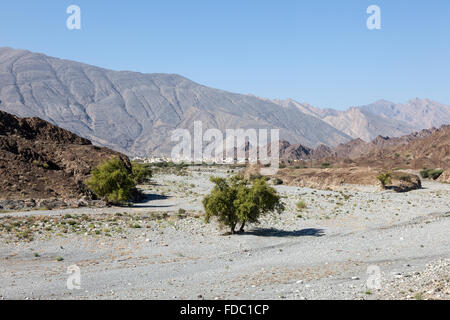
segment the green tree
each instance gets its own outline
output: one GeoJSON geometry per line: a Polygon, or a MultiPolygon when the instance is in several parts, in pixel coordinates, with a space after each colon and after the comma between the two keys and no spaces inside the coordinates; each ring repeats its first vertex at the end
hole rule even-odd
{"type": "Polygon", "coordinates": [[[215,185],[211,193],[203,199],[203,204],[205,211],[205,220],[208,224],[212,217],[217,217],[219,223],[229,227],[232,234],[235,233],[236,226],[240,223],[240,232],[244,231],[246,223],[257,223],[261,215],[271,212],[281,212],[284,208],[279,196],[274,188],[270,187],[267,183],[265,178],[255,179],[250,186],[248,181],[239,176],[236,176],[228,179],[213,177],[210,179],[215,185]]]}
{"type": "Polygon", "coordinates": [[[143,164],[135,162],[132,162],[132,168],[133,180],[134,180],[136,184],[142,184],[148,182],[148,181],[152,176],[152,172],[148,165],[143,164]]]}
{"type": "Polygon", "coordinates": [[[117,158],[113,158],[101,164],[91,172],[91,177],[84,183],[100,198],[106,199],[108,202],[120,204],[128,201],[131,197],[132,192],[135,187],[135,182],[127,170],[123,162],[117,158]]]}

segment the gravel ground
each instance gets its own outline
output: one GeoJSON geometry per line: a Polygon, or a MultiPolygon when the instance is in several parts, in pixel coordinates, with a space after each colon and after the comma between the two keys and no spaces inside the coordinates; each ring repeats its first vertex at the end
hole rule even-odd
{"type": "Polygon", "coordinates": [[[374,187],[345,186],[339,191],[326,191],[277,185],[287,209],[281,215],[265,217],[259,225],[252,225],[244,234],[228,236],[214,223],[206,225],[201,218],[201,199],[212,187],[208,180],[211,174],[226,176],[227,172],[221,169],[201,170],[183,176],[160,174],[153,179],[159,184],[146,188],[150,200],[130,208],[76,209],[4,213],[0,215],[0,299],[449,299],[450,217],[450,185],[424,181],[424,189],[401,194],[380,190],[374,187]],[[67,289],[68,267],[75,265],[81,269],[81,289],[67,289]],[[295,204],[301,199],[307,207],[299,210],[295,204]],[[374,286],[372,270],[377,271],[374,286]]]}

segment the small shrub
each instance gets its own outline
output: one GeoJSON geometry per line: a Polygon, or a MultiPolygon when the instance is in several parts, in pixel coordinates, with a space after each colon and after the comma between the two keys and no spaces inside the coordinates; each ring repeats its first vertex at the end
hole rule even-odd
{"type": "Polygon", "coordinates": [[[445,171],[441,169],[430,169],[424,168],[424,170],[420,171],[420,176],[423,178],[429,178],[435,180],[439,178],[442,174],[445,171]]]}
{"type": "Polygon", "coordinates": [[[307,206],[304,200],[300,200],[296,202],[296,205],[297,209],[302,210],[306,209],[307,207],[307,206]]]}
{"type": "Polygon", "coordinates": [[[132,190],[135,189],[135,182],[132,176],[126,169],[124,163],[120,160],[115,158],[101,164],[91,172],[91,176],[85,183],[98,197],[103,198],[112,203],[120,204],[128,201],[131,197],[132,190]]]}
{"type": "Polygon", "coordinates": [[[392,182],[391,175],[391,173],[387,172],[386,173],[380,174],[377,178],[380,182],[383,188],[384,190],[388,184],[392,182]]]}
{"type": "Polygon", "coordinates": [[[330,168],[331,166],[331,164],[329,163],[322,163],[321,166],[322,169],[330,168]]]}
{"type": "Polygon", "coordinates": [[[425,179],[426,178],[427,178],[430,176],[428,175],[429,169],[425,168],[424,169],[420,171],[420,176],[425,179]]]}
{"type": "Polygon", "coordinates": [[[419,292],[415,294],[414,299],[417,300],[423,300],[424,298],[424,297],[422,292],[419,292]]]}

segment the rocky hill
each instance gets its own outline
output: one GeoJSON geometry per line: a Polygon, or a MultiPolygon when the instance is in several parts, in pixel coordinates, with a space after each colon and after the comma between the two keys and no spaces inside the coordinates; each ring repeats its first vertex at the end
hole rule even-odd
{"type": "Polygon", "coordinates": [[[55,198],[62,199],[92,199],[92,195],[83,183],[89,175],[91,170],[100,163],[112,157],[120,158],[131,171],[131,165],[129,159],[120,153],[104,148],[93,146],[89,140],[80,137],[68,131],[55,126],[38,118],[19,118],[13,115],[0,111],[0,200],[17,200],[30,199],[29,203],[37,200],[55,198]]]}
{"type": "Polygon", "coordinates": [[[404,141],[401,139],[396,139],[397,143],[392,144],[382,148],[376,148],[354,160],[360,165],[381,166],[394,168],[396,167],[420,169],[425,167],[430,168],[439,168],[450,169],[450,125],[445,125],[438,129],[427,130],[403,137],[404,141]],[[411,140],[405,143],[409,139],[411,140]]]}
{"type": "Polygon", "coordinates": [[[443,168],[450,169],[450,125],[445,125],[438,129],[434,128],[426,129],[403,136],[390,138],[390,137],[377,136],[373,141],[366,142],[361,139],[356,139],[332,148],[327,147],[322,145],[314,149],[309,148],[299,145],[292,145],[285,141],[280,144],[280,158],[285,161],[305,161],[314,160],[342,165],[363,166],[367,166],[383,168],[406,168],[421,169],[425,167],[432,168],[443,168]]]}

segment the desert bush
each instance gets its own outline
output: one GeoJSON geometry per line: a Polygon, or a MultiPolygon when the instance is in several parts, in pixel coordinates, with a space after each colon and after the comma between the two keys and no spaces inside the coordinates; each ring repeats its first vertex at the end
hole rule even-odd
{"type": "Polygon", "coordinates": [[[169,174],[173,174],[179,176],[184,176],[188,175],[186,170],[189,166],[189,165],[183,162],[179,163],[169,162],[158,162],[160,163],[155,163],[151,165],[154,167],[156,173],[169,174]]]}
{"type": "Polygon", "coordinates": [[[42,162],[35,160],[33,161],[33,165],[44,168],[45,169],[50,169],[50,165],[46,162],[42,162]]]}
{"type": "Polygon", "coordinates": [[[420,176],[423,178],[429,178],[435,180],[439,178],[442,174],[445,171],[441,169],[430,169],[424,168],[424,170],[420,171],[420,176]]]}
{"type": "Polygon", "coordinates": [[[98,197],[106,200],[111,203],[120,204],[128,201],[131,197],[132,192],[135,188],[135,182],[132,175],[127,170],[123,162],[118,159],[114,158],[101,164],[91,172],[91,176],[85,183],[94,193],[98,197]]]}
{"type": "Polygon", "coordinates": [[[330,168],[331,166],[331,164],[329,163],[322,163],[321,166],[322,169],[330,168]]]}
{"type": "Polygon", "coordinates": [[[142,184],[148,182],[149,180],[152,176],[152,172],[148,165],[135,162],[132,162],[132,168],[133,180],[134,180],[136,184],[142,184]]]}
{"type": "Polygon", "coordinates": [[[298,210],[303,210],[307,208],[306,202],[304,200],[300,200],[296,202],[296,206],[298,210]]]}
{"type": "Polygon", "coordinates": [[[380,174],[377,178],[380,182],[383,188],[385,189],[388,184],[392,182],[391,175],[391,173],[389,172],[385,172],[387,173],[380,174]]]}
{"type": "Polygon", "coordinates": [[[280,198],[275,189],[269,186],[264,178],[254,180],[250,186],[249,181],[239,176],[235,176],[227,179],[216,177],[211,177],[211,180],[215,185],[211,193],[203,199],[203,204],[205,211],[205,222],[209,223],[212,217],[216,217],[221,224],[230,228],[231,233],[234,234],[237,224],[241,223],[240,231],[244,231],[246,222],[253,223],[257,223],[261,215],[271,212],[281,212],[284,208],[280,198]]]}

